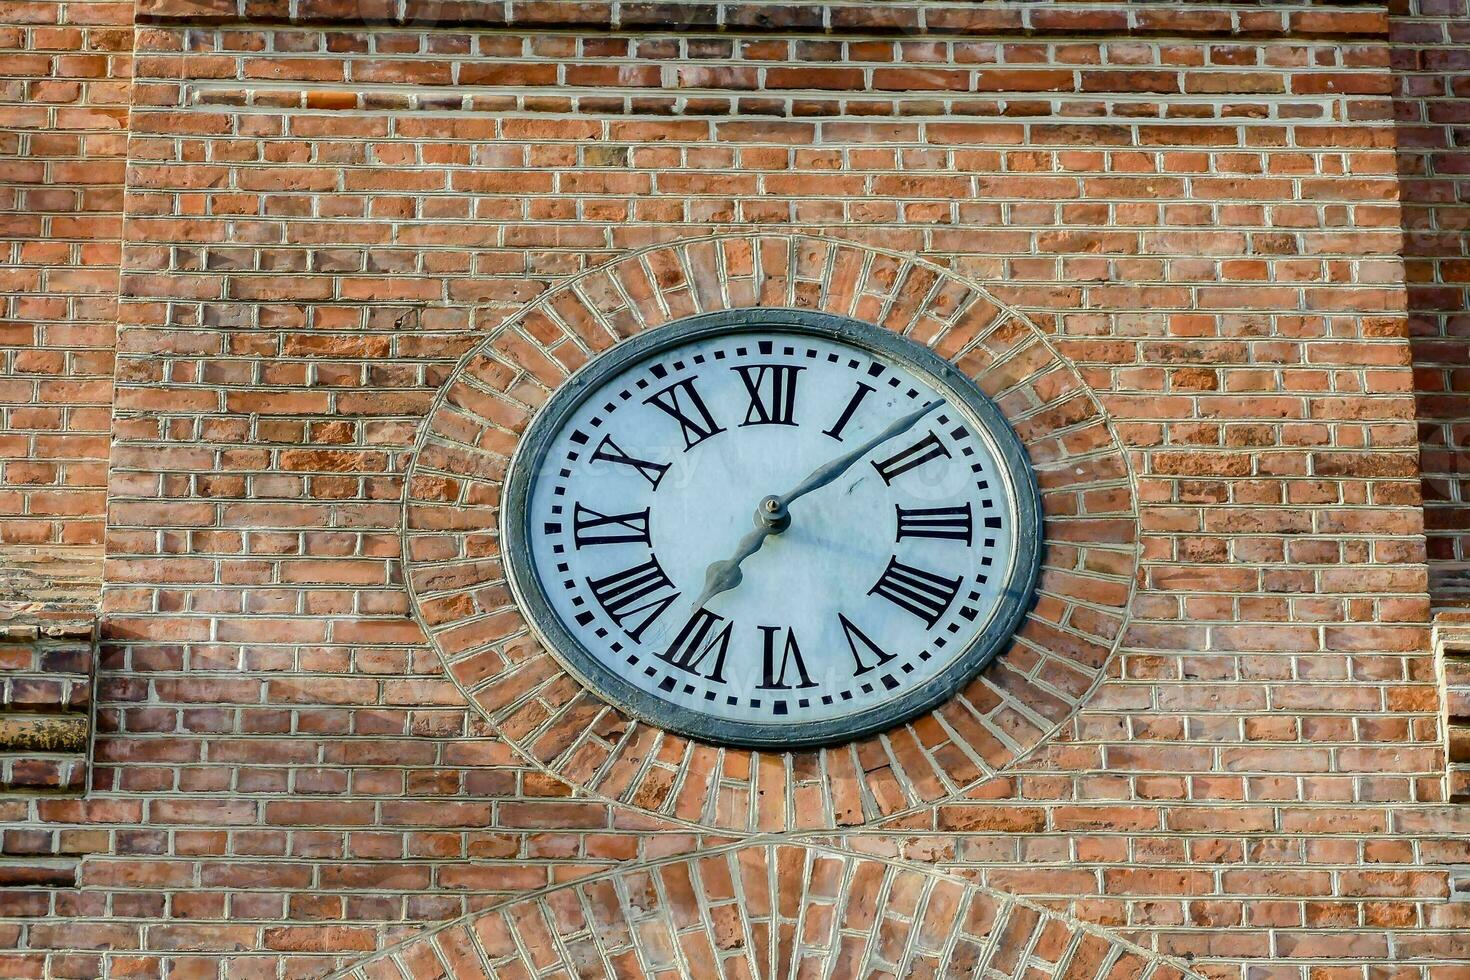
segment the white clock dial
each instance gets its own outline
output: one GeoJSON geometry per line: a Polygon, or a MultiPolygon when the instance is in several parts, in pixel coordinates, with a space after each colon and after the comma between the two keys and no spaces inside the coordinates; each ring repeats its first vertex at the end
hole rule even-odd
{"type": "Polygon", "coordinates": [[[941,700],[973,675],[1013,626],[1035,572],[1036,495],[1017,442],[990,404],[952,371],[937,377],[935,357],[875,328],[791,311],[751,311],[738,321],[702,318],[646,335],[575,379],[539,417],[513,467],[506,524],[514,583],[550,647],[578,677],[637,715],[708,741],[777,746],[813,744],[881,728],[941,700]]]}

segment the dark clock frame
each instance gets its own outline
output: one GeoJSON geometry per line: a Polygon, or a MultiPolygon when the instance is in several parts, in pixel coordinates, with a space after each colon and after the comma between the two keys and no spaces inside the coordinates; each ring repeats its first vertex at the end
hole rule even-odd
{"type": "Polygon", "coordinates": [[[1042,515],[1038,485],[1023,445],[996,405],[959,370],[928,347],[877,326],[835,314],[794,309],[758,307],[698,315],[666,324],[629,338],[590,361],[563,384],[532,419],[509,464],[500,513],[499,531],[510,588],[535,635],[568,673],[619,710],[654,725],[710,744],[775,751],[814,748],[853,740],[891,729],[942,704],[960,690],[1004,648],[1031,604],[1041,561],[1042,515]],[[570,415],[607,379],[662,350],[715,335],[726,335],[766,329],[807,334],[849,344],[917,375],[946,394],[992,444],[1007,487],[1006,500],[1013,524],[1014,556],[1003,581],[1001,599],[987,624],[940,673],[881,704],[844,717],[781,724],[726,720],[669,702],[633,685],[594,656],[560,621],[542,587],[531,558],[528,504],[533,483],[549,447],[570,415]]]}

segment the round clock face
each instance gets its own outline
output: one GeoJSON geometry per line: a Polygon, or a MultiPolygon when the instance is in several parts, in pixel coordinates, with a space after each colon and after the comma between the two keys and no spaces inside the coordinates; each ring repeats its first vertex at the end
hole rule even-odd
{"type": "Polygon", "coordinates": [[[537,632],[570,672],[611,702],[653,723],[708,742],[783,749],[830,743],[882,730],[946,700],[995,654],[1024,613],[1036,575],[1040,522],[1035,484],[1020,443],[995,407],[949,364],[925,348],[874,326],[826,314],[759,309],[694,317],[639,335],[593,361],[554,395],[530,426],[508,474],[502,531],[513,590],[537,632]]]}

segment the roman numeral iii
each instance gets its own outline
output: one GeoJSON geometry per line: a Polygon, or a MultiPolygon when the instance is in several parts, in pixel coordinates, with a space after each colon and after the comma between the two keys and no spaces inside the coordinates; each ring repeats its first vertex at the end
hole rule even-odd
{"type": "Polygon", "coordinates": [[[798,375],[804,368],[798,366],[778,365],[751,365],[732,368],[739,373],[750,398],[749,406],[742,426],[761,424],[795,425],[793,418],[795,406],[798,375]]]}
{"type": "Polygon", "coordinates": [[[591,457],[592,460],[604,461],[626,466],[632,467],[656,490],[661,479],[669,468],[669,464],[663,464],[633,457],[627,454],[609,437],[604,437],[591,457]]]}
{"type": "Polygon", "coordinates": [[[587,545],[630,543],[650,544],[649,529],[649,507],[634,513],[607,515],[585,507],[578,502],[574,509],[573,521],[575,546],[579,549],[587,545]]]}
{"type": "Polygon", "coordinates": [[[946,446],[931,432],[914,444],[883,461],[874,461],[873,465],[886,484],[891,484],[895,478],[936,458],[949,458],[950,454],[946,446]]]}
{"type": "Polygon", "coordinates": [[[686,452],[709,437],[725,430],[716,423],[694,385],[695,379],[689,378],[674,384],[645,399],[645,403],[660,409],[678,422],[684,439],[686,452]]]}
{"type": "Polygon", "coordinates": [[[961,582],[960,578],[947,578],[901,562],[893,556],[876,584],[870,589],[868,594],[882,597],[923,620],[930,630],[936,625],[956,596],[961,582]]]}
{"type": "Polygon", "coordinates": [[[896,505],[897,523],[896,541],[908,538],[929,538],[958,540],[969,544],[973,535],[973,520],[970,503],[966,502],[962,507],[946,507],[909,509],[896,505]]]}
{"type": "Polygon", "coordinates": [[[618,627],[622,629],[635,641],[640,641],[642,634],[654,620],[658,618],[680,594],[659,564],[656,556],[650,556],[648,561],[598,579],[587,579],[587,583],[595,599],[618,627]]]}

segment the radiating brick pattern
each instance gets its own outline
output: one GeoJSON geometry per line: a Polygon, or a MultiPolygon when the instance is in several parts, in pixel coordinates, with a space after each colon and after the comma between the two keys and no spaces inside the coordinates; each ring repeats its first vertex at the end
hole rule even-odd
{"type": "Polygon", "coordinates": [[[883,252],[809,237],[718,238],[657,247],[580,277],[510,320],[471,354],[428,419],[409,479],[405,519],[406,572],[417,614],[451,674],[503,733],[531,759],[587,790],[672,818],[737,830],[769,831],[857,824],[945,797],[998,772],[1066,721],[1095,685],[1125,625],[1136,554],[1137,527],[1128,465],[1091,392],[1031,323],[971,285],[930,266],[883,252]],[[857,743],[805,754],[719,751],[631,719],[583,688],[536,643],[512,601],[499,557],[497,501],[506,464],[536,406],[590,356],[642,330],[689,315],[754,306],[816,309],[877,323],[929,346],[954,362],[1000,407],[1026,447],[1041,487],[1045,545],[1037,601],[1012,644],[945,706],[913,723],[857,743]]]}
{"type": "Polygon", "coordinates": [[[458,921],[359,965],[347,975],[355,980],[479,980],[528,976],[743,978],[955,977],[1177,980],[1195,975],[1183,967],[999,893],[936,874],[847,854],[792,845],[745,845],[689,859],[628,870],[559,889],[458,921]]]}

